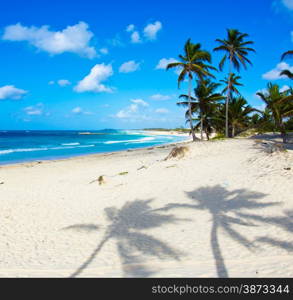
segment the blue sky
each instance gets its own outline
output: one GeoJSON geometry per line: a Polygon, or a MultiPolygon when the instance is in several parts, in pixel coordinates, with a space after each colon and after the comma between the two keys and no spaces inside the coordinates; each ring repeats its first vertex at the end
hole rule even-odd
{"type": "MultiPolygon", "coordinates": [[[[200,42],[203,48],[210,51],[216,46],[215,39],[226,37],[226,28],[236,28],[249,34],[257,53],[249,56],[254,66],[241,71],[243,86],[241,91],[251,105],[260,107],[262,103],[255,95],[256,91],[264,89],[269,80],[277,83],[282,87],[290,85],[290,80],[278,77],[280,68],[291,68],[292,61],[280,62],[280,57],[283,52],[293,48],[293,0],[220,0],[186,0],[183,4],[178,1],[116,1],[78,0],[22,1],[10,0],[1,3],[0,20],[0,129],[91,129],[114,128],[175,127],[185,125],[183,109],[176,106],[178,95],[186,91],[186,85],[182,83],[181,90],[177,89],[177,76],[173,70],[166,72],[162,68],[166,62],[178,57],[186,40],[190,37],[193,42],[200,42]]],[[[213,54],[213,64],[217,66],[222,54],[213,54]]],[[[217,74],[218,81],[226,76],[226,71],[217,74]]]]}

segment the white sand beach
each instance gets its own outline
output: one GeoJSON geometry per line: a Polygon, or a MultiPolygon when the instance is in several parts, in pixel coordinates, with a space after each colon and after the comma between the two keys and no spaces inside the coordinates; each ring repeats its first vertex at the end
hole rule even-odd
{"type": "Polygon", "coordinates": [[[269,153],[270,142],[244,138],[206,142],[184,143],[191,150],[181,159],[164,160],[175,145],[105,154],[84,156],[64,160],[27,163],[0,167],[0,277],[11,277],[172,277],[293,277],[293,151],[269,153]],[[106,183],[99,185],[98,178],[103,175],[106,183]]]}

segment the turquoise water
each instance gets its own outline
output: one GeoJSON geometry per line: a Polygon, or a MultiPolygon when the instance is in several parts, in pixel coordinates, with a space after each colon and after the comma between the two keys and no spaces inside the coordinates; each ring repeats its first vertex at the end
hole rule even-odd
{"type": "Polygon", "coordinates": [[[87,131],[0,131],[0,164],[5,164],[29,161],[44,160],[63,158],[89,154],[111,152],[152,146],[180,141],[186,139],[183,137],[158,135],[147,135],[144,131],[127,130],[129,131],[117,130],[101,130],[99,131],[89,131],[93,134],[80,134],[87,131]]]}

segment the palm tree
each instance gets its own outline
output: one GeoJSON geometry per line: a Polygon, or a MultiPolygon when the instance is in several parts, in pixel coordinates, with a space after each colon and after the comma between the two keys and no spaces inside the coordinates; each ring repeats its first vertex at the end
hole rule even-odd
{"type": "Polygon", "coordinates": [[[291,89],[281,92],[279,86],[276,84],[268,83],[267,90],[265,93],[258,92],[257,95],[265,102],[267,109],[269,109],[271,113],[276,127],[281,133],[282,138],[284,143],[288,142],[287,141],[286,130],[284,123],[284,118],[288,117],[293,115],[293,90],[291,89]]]}
{"type": "Polygon", "coordinates": [[[184,47],[184,54],[179,56],[180,61],[168,64],[166,68],[167,70],[173,68],[179,68],[181,69],[180,73],[178,77],[178,87],[180,87],[180,83],[188,76],[189,83],[188,94],[189,119],[192,136],[195,142],[196,138],[192,122],[191,96],[192,86],[192,80],[195,75],[199,80],[203,80],[207,76],[215,77],[208,71],[216,69],[210,65],[211,61],[211,56],[209,52],[201,49],[201,44],[197,43],[198,44],[193,44],[189,38],[184,47]]]}
{"type": "MultiPolygon", "coordinates": [[[[229,62],[229,80],[231,79],[232,69],[233,67],[239,72],[241,64],[246,70],[247,64],[252,64],[250,60],[247,57],[249,51],[254,52],[256,51],[252,48],[246,46],[250,45],[254,43],[251,41],[245,41],[249,34],[239,32],[237,29],[227,29],[227,35],[228,33],[227,39],[222,40],[220,39],[215,39],[221,45],[215,48],[214,47],[214,51],[224,51],[225,53],[219,64],[220,71],[222,70],[225,63],[228,58],[229,62]]],[[[227,93],[226,104],[226,122],[225,126],[226,130],[226,137],[229,137],[228,120],[228,110],[229,102],[231,98],[231,91],[228,87],[227,93]]],[[[227,85],[230,86],[230,84],[227,85]]]]}
{"type": "Polygon", "coordinates": [[[272,116],[269,109],[265,107],[264,111],[259,111],[251,116],[250,122],[252,127],[257,129],[259,133],[260,132],[264,132],[273,131],[275,130],[275,128],[272,116]]]}
{"type": "Polygon", "coordinates": [[[233,98],[232,99],[229,106],[229,120],[231,127],[231,136],[234,137],[240,130],[245,128],[248,127],[249,122],[250,120],[249,116],[252,112],[257,111],[256,109],[247,104],[247,102],[244,98],[240,96],[241,97],[233,98]]]}
{"type": "MultiPolygon", "coordinates": [[[[194,127],[200,127],[201,136],[201,140],[203,140],[203,130],[206,134],[208,140],[209,138],[209,134],[211,127],[208,121],[209,116],[216,102],[224,99],[224,97],[219,93],[214,92],[219,86],[220,84],[212,82],[208,79],[201,81],[197,79],[197,86],[194,90],[195,97],[190,96],[191,102],[191,110],[192,114],[198,113],[200,122],[194,127]]],[[[184,94],[183,94],[178,97],[185,99],[185,101],[176,103],[177,105],[184,106],[188,106],[189,102],[189,96],[184,94]]],[[[189,119],[189,113],[187,110],[186,115],[187,119],[189,119]]]]}
{"type": "Polygon", "coordinates": [[[237,74],[231,73],[229,77],[224,78],[224,80],[219,80],[225,84],[225,87],[222,92],[224,95],[229,89],[231,92],[231,96],[232,94],[232,92],[237,94],[240,95],[240,93],[238,89],[237,90],[237,86],[243,86],[243,84],[239,83],[239,81],[237,80],[241,79],[241,77],[236,75],[237,74]]]}

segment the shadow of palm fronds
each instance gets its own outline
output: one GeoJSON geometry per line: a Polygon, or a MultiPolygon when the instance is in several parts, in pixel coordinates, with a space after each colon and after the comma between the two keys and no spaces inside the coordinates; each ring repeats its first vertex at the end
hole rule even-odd
{"type": "Polygon", "coordinates": [[[249,138],[249,139],[253,139],[256,143],[255,147],[269,153],[272,153],[272,150],[277,150],[278,152],[278,145],[282,146],[283,147],[279,150],[285,150],[285,149],[289,150],[293,150],[293,133],[287,133],[287,143],[283,144],[281,134],[277,133],[266,133],[262,134],[255,135],[249,138]]]}
{"type": "Polygon", "coordinates": [[[265,244],[270,245],[281,248],[289,252],[293,252],[293,243],[287,242],[289,241],[284,241],[277,239],[266,237],[262,237],[257,239],[256,238],[256,242],[259,242],[265,244]]]}
{"type": "Polygon", "coordinates": [[[239,189],[230,191],[219,185],[199,188],[190,192],[185,192],[188,196],[195,204],[188,204],[176,203],[170,204],[164,207],[163,210],[168,210],[178,208],[186,208],[198,210],[206,210],[212,215],[212,225],[210,239],[211,247],[214,258],[218,276],[221,277],[228,277],[228,273],[219,243],[219,236],[218,232],[221,228],[228,236],[241,245],[249,249],[253,249],[255,247],[254,243],[245,236],[237,231],[236,226],[256,226],[246,215],[241,216],[237,213],[242,210],[251,211],[274,205],[279,205],[276,202],[264,203],[257,202],[256,200],[263,198],[266,194],[250,191],[246,189],[239,189]]]}
{"type": "MultiPolygon", "coordinates": [[[[293,232],[293,210],[286,210],[288,211],[284,211],[284,215],[282,216],[270,216],[270,217],[254,215],[247,215],[242,213],[238,215],[240,215],[246,218],[248,218],[255,221],[260,223],[274,225],[290,233],[291,235],[293,232]]],[[[265,236],[256,239],[256,242],[261,243],[267,245],[272,245],[272,246],[281,248],[289,252],[293,251],[293,244],[292,242],[284,241],[278,239],[265,236]]]]}
{"type": "MultiPolygon", "coordinates": [[[[154,272],[142,265],[143,255],[152,256],[162,259],[167,258],[172,258],[178,260],[182,253],[173,249],[164,242],[143,232],[143,230],[159,227],[166,224],[174,223],[185,219],[179,219],[172,215],[161,214],[149,207],[152,200],[136,200],[132,202],[128,202],[120,209],[113,207],[105,208],[105,213],[109,222],[103,237],[101,241],[96,248],[88,258],[70,277],[75,277],[81,273],[91,263],[107,241],[113,239],[116,241],[118,253],[120,257],[125,275],[134,276],[148,276],[154,272]]],[[[64,229],[83,230],[90,231],[95,230],[99,230],[99,226],[95,224],[81,224],[70,226],[64,229]]]]}
{"type": "Polygon", "coordinates": [[[99,226],[92,224],[75,224],[77,225],[72,225],[62,229],[67,230],[74,230],[82,232],[87,232],[99,230],[99,226]]]}

